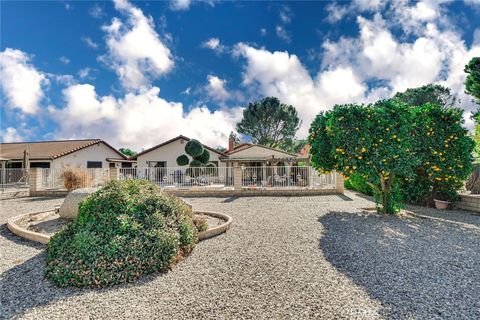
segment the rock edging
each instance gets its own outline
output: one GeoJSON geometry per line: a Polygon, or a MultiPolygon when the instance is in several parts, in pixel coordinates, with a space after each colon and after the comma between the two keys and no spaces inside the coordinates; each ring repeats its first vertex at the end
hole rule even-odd
{"type": "MultiPolygon", "coordinates": [[[[47,244],[50,240],[51,236],[41,233],[29,230],[20,226],[18,222],[27,218],[31,218],[35,216],[44,214],[54,212],[53,210],[40,212],[23,214],[13,217],[7,220],[7,227],[11,232],[20,237],[29,240],[43,244],[47,244]]],[[[199,214],[208,215],[225,221],[222,225],[216,226],[198,234],[199,241],[201,241],[218,235],[225,232],[229,229],[233,219],[229,216],[225,214],[216,212],[204,211],[194,212],[194,214],[199,214]]]]}

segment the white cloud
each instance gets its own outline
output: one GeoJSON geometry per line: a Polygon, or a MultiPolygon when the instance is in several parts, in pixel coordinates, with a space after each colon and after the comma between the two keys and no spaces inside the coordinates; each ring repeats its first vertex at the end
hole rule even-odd
{"type": "Polygon", "coordinates": [[[66,58],[68,57],[62,56],[59,58],[59,60],[62,64],[66,65],[70,63],[70,59],[66,58]]]}
{"type": "Polygon", "coordinates": [[[33,114],[37,112],[39,107],[39,101],[43,98],[44,94],[42,86],[48,84],[48,80],[44,74],[36,69],[30,62],[31,58],[25,53],[16,49],[7,48],[2,52],[0,52],[0,84],[7,99],[7,105],[12,108],[20,108],[24,113],[33,114]]]}
{"type": "Polygon", "coordinates": [[[170,3],[170,8],[175,11],[186,10],[188,10],[191,4],[191,0],[171,0],[170,3]]]}
{"type": "Polygon", "coordinates": [[[216,5],[214,4],[220,0],[198,0],[194,1],[190,0],[170,0],[170,9],[174,11],[185,11],[189,9],[191,5],[201,3],[205,3],[213,7],[216,5]]]}
{"type": "Polygon", "coordinates": [[[290,23],[292,19],[293,15],[293,13],[290,7],[285,5],[283,7],[282,5],[279,11],[280,20],[284,23],[290,23]]]}
{"type": "Polygon", "coordinates": [[[93,79],[92,72],[93,71],[95,71],[89,67],[87,67],[80,69],[78,72],[78,76],[82,79],[93,79]]]}
{"type": "Polygon", "coordinates": [[[162,75],[167,73],[172,69],[174,62],[170,50],[161,40],[154,28],[153,18],[144,16],[142,11],[125,0],[115,0],[115,8],[126,15],[128,19],[124,22],[117,18],[112,19],[111,24],[101,28],[107,33],[106,42],[109,52],[108,56],[103,56],[102,61],[106,62],[118,75],[124,87],[130,89],[137,89],[146,86],[151,78],[157,78],[162,75]]]}
{"type": "Polygon", "coordinates": [[[208,83],[207,84],[205,88],[209,97],[218,102],[223,102],[229,98],[230,97],[230,93],[225,89],[226,81],[227,80],[225,80],[213,75],[208,75],[207,78],[208,83]]]}
{"type": "Polygon", "coordinates": [[[103,11],[103,10],[97,3],[89,9],[89,15],[93,17],[94,18],[98,19],[102,18],[105,14],[103,11]]]}
{"type": "Polygon", "coordinates": [[[271,52],[264,49],[258,49],[239,42],[235,49],[235,54],[244,57],[247,61],[243,75],[243,84],[247,87],[254,87],[256,91],[265,96],[276,96],[283,102],[293,105],[297,110],[303,122],[298,135],[305,138],[311,122],[316,114],[321,111],[330,108],[333,104],[360,101],[364,101],[366,87],[354,73],[352,68],[339,66],[319,73],[315,79],[310,76],[306,68],[302,65],[297,56],[286,52],[271,52]]]}
{"type": "Polygon", "coordinates": [[[81,38],[84,43],[89,47],[93,49],[97,49],[98,48],[98,44],[93,41],[90,37],[83,37],[81,38]]]}
{"type": "Polygon", "coordinates": [[[17,129],[16,129],[12,127],[8,127],[5,131],[2,132],[2,142],[6,143],[13,142],[19,142],[23,141],[23,137],[18,133],[17,129]]]}
{"type": "Polygon", "coordinates": [[[210,49],[218,53],[222,53],[225,49],[225,46],[221,44],[219,39],[217,38],[210,38],[202,43],[202,47],[210,49]]]}
{"type": "MultiPolygon", "coordinates": [[[[473,110],[474,107],[463,93],[465,77],[463,70],[466,63],[474,56],[480,55],[480,43],[474,43],[469,49],[458,33],[444,26],[450,26],[445,16],[440,14],[444,10],[439,9],[435,17],[426,13],[417,15],[418,19],[400,19],[399,21],[405,33],[411,32],[411,28],[415,25],[417,36],[410,41],[403,41],[395,37],[389,29],[389,26],[379,13],[371,20],[360,17],[357,20],[361,35],[357,38],[342,38],[336,42],[326,41],[323,45],[324,51],[322,67],[327,68],[339,64],[350,65],[361,79],[368,80],[382,81],[385,93],[389,90],[391,95],[399,91],[432,83],[439,83],[447,86],[459,96],[465,110],[473,110]]],[[[412,10],[417,10],[419,3],[414,6],[403,9],[413,15],[412,10]]],[[[399,11],[398,6],[392,10],[399,11]]]]}
{"type": "Polygon", "coordinates": [[[283,26],[277,25],[275,31],[276,29],[276,33],[279,38],[287,43],[290,43],[292,39],[291,38],[290,34],[287,32],[283,26]]]}
{"type": "Polygon", "coordinates": [[[267,35],[267,31],[266,28],[262,28],[260,29],[260,33],[262,36],[266,36],[267,35]]]}
{"type": "Polygon", "coordinates": [[[349,13],[349,9],[348,6],[343,5],[339,5],[335,2],[331,2],[325,8],[328,14],[327,18],[325,19],[330,23],[335,23],[341,20],[349,13]]]}
{"type": "MultiPolygon", "coordinates": [[[[345,2],[340,1],[341,5],[337,2],[331,2],[326,6],[326,10],[328,14],[326,21],[331,23],[335,23],[349,16],[352,16],[364,12],[377,12],[385,7],[386,1],[384,0],[355,0],[346,5],[342,4],[345,2]]],[[[400,1],[405,1],[403,0],[397,0],[400,1]]]]}
{"type": "MultiPolygon", "coordinates": [[[[480,56],[480,45],[477,41],[469,48],[445,15],[440,2],[436,3],[427,0],[410,5],[405,2],[396,2],[397,7],[393,7],[382,14],[377,13],[370,19],[360,16],[356,19],[360,35],[350,38],[342,37],[335,41],[327,40],[322,44],[322,62],[319,73],[312,77],[297,56],[286,52],[273,52],[241,43],[235,47],[234,54],[246,59],[243,76],[243,84],[249,90],[263,96],[276,96],[284,102],[296,106],[303,124],[299,132],[299,137],[304,137],[313,118],[320,111],[330,108],[335,104],[362,102],[370,102],[390,97],[397,92],[431,83],[438,83],[449,87],[461,100],[461,105],[467,112],[473,110],[474,106],[463,92],[465,79],[464,66],[473,56],[480,56]],[[383,17],[389,16],[394,12],[398,12],[400,4],[413,18],[409,20],[400,19],[393,25],[383,17]],[[390,29],[400,26],[404,32],[395,36],[390,29]],[[412,26],[419,27],[412,33],[412,26]]],[[[374,3],[357,1],[353,3],[357,10],[375,11],[386,4],[382,1],[374,3]]]]}
{"type": "Polygon", "coordinates": [[[184,91],[181,92],[181,94],[188,95],[190,95],[191,89],[191,87],[187,87],[184,91]]]}
{"type": "Polygon", "coordinates": [[[107,140],[117,147],[124,146],[133,148],[137,150],[154,145],[180,134],[199,139],[206,144],[214,146],[226,144],[229,134],[235,127],[236,122],[241,118],[242,108],[235,108],[212,111],[203,106],[191,108],[187,113],[181,103],[169,102],[159,96],[160,89],[155,87],[136,93],[130,93],[119,99],[109,96],[97,96],[94,86],[87,84],[79,84],[66,88],[63,93],[67,105],[62,109],[57,109],[54,114],[60,126],[59,136],[66,138],[72,138],[90,136],[100,137],[107,140]]]}

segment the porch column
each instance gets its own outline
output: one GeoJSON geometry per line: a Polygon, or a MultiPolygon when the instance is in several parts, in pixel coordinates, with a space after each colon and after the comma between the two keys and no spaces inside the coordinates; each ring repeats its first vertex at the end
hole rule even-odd
{"type": "Polygon", "coordinates": [[[263,160],[262,162],[262,180],[265,181],[264,185],[261,186],[266,187],[268,186],[267,172],[266,168],[266,164],[263,160]]]}
{"type": "Polygon", "coordinates": [[[118,169],[116,168],[109,168],[109,178],[110,182],[112,180],[118,180],[118,169]]]}
{"type": "Polygon", "coordinates": [[[238,191],[242,190],[242,168],[240,167],[238,162],[233,162],[233,178],[234,190],[238,191]]]}
{"type": "Polygon", "coordinates": [[[337,193],[344,193],[344,179],[343,175],[337,172],[332,173],[334,174],[336,179],[335,184],[335,188],[337,193]]]}
{"type": "Polygon", "coordinates": [[[29,171],[29,195],[30,197],[35,196],[37,196],[37,192],[41,189],[41,174],[42,170],[38,168],[31,168],[29,171]]]}

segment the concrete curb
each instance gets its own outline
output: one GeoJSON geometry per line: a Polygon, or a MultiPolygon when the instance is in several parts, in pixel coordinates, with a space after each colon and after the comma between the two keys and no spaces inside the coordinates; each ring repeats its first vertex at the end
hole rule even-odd
{"type": "Polygon", "coordinates": [[[48,211],[33,213],[29,213],[16,216],[7,220],[7,227],[10,231],[16,235],[25,239],[41,243],[46,245],[50,240],[50,236],[48,235],[32,231],[19,226],[17,223],[20,220],[22,220],[28,217],[29,218],[46,213],[55,212],[52,210],[48,211]]]}
{"type": "Polygon", "coordinates": [[[203,240],[216,236],[227,231],[230,227],[233,221],[232,217],[228,215],[222,213],[206,211],[195,211],[195,214],[199,214],[208,215],[225,221],[224,223],[218,226],[209,229],[205,231],[198,234],[199,241],[203,240]]]}
{"type": "MultiPolygon", "coordinates": [[[[18,221],[23,219],[35,217],[35,216],[53,212],[55,211],[51,210],[49,211],[40,212],[34,213],[29,213],[16,216],[7,220],[7,227],[11,232],[20,237],[29,240],[43,244],[47,244],[50,240],[51,236],[44,234],[32,231],[19,226],[18,221]]],[[[228,215],[216,212],[202,211],[193,213],[198,214],[208,215],[226,221],[222,225],[216,226],[198,234],[199,241],[213,237],[225,232],[229,229],[233,219],[228,215]]]]}

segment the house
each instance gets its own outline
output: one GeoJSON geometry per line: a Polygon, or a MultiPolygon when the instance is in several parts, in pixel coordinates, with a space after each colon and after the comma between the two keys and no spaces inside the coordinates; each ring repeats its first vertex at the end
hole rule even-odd
{"type": "Polygon", "coordinates": [[[231,166],[235,163],[241,166],[248,167],[275,166],[289,166],[296,165],[299,163],[309,162],[309,157],[306,155],[295,154],[272,148],[266,146],[249,143],[243,143],[234,147],[234,141],[230,137],[227,151],[225,152],[225,156],[219,159],[227,164],[227,166],[231,166]]]}
{"type": "MultiPolygon", "coordinates": [[[[185,154],[185,144],[192,139],[181,135],[174,138],[152,147],[141,152],[130,158],[136,161],[136,165],[141,168],[148,167],[162,168],[173,167],[178,167],[176,160],[178,156],[185,154]]],[[[209,162],[214,164],[218,167],[225,166],[220,161],[220,157],[225,157],[225,154],[215,149],[205,145],[202,146],[210,152],[210,160],[209,162]]]]}
{"type": "Polygon", "coordinates": [[[31,142],[5,143],[0,143],[0,160],[1,168],[23,168],[26,161],[29,168],[62,168],[67,167],[78,168],[97,168],[120,167],[130,167],[135,161],[128,159],[122,154],[103,140],[97,139],[88,139],[84,140],[70,140],[48,141],[31,142]]]}
{"type": "Polygon", "coordinates": [[[265,187],[272,186],[289,186],[293,185],[298,186],[303,186],[308,184],[311,175],[310,168],[303,166],[299,166],[299,164],[309,164],[309,159],[308,155],[294,154],[265,146],[249,143],[245,143],[235,146],[232,138],[230,138],[225,156],[219,159],[225,163],[227,167],[233,167],[237,166],[242,167],[242,184],[250,186],[261,186],[265,187]]]}

